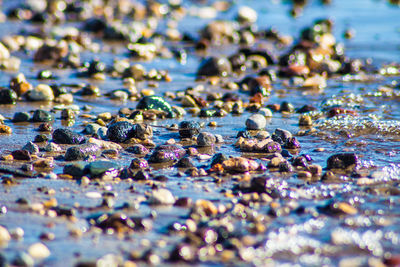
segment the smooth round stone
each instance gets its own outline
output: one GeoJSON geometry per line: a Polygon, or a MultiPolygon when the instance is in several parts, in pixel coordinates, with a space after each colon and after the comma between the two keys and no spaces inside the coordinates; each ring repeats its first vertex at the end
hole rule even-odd
{"type": "Polygon", "coordinates": [[[11,240],[11,237],[9,232],[5,227],[1,226],[0,227],[0,245],[7,243],[11,240]]]}
{"type": "Polygon", "coordinates": [[[49,112],[44,110],[40,110],[40,109],[35,111],[32,117],[32,121],[35,122],[45,122],[54,121],[54,116],[49,112]]]}
{"type": "Polygon", "coordinates": [[[239,22],[243,22],[254,23],[257,21],[257,12],[253,9],[247,6],[243,6],[239,8],[237,18],[239,22]]]}
{"type": "Polygon", "coordinates": [[[204,147],[208,146],[212,146],[216,141],[216,137],[212,134],[207,132],[203,132],[199,134],[197,138],[197,145],[200,146],[204,147]]]}
{"type": "Polygon", "coordinates": [[[266,119],[263,115],[259,114],[252,114],[246,121],[246,128],[249,130],[259,130],[265,128],[267,123],[266,119]]]}
{"type": "Polygon", "coordinates": [[[28,248],[28,253],[35,259],[43,259],[49,257],[51,253],[50,252],[50,251],[44,244],[40,243],[35,243],[28,248]]]}
{"type": "Polygon", "coordinates": [[[265,117],[273,117],[273,115],[272,111],[268,108],[262,108],[257,112],[260,114],[264,116],[265,117]]]}
{"type": "Polygon", "coordinates": [[[162,188],[162,189],[153,190],[149,199],[149,203],[155,205],[172,205],[175,203],[175,199],[173,195],[169,190],[165,189],[162,188]]]}
{"type": "Polygon", "coordinates": [[[197,76],[227,76],[232,71],[232,67],[230,62],[229,60],[225,58],[220,58],[212,57],[202,61],[197,73],[197,76]]]}
{"type": "Polygon", "coordinates": [[[54,95],[53,91],[49,85],[43,84],[39,84],[37,87],[30,91],[29,91],[27,95],[29,100],[36,101],[50,101],[54,100],[54,95]]]}
{"type": "Polygon", "coordinates": [[[13,117],[13,122],[25,122],[29,121],[30,117],[29,113],[25,112],[16,112],[13,117]]]}

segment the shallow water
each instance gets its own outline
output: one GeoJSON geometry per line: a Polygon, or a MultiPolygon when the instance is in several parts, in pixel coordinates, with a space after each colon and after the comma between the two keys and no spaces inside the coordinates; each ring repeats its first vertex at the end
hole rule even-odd
{"type": "MultiPolygon", "coordinates": [[[[362,160],[362,164],[377,185],[358,185],[355,179],[344,177],[337,183],[313,182],[266,172],[271,178],[271,188],[278,188],[276,201],[283,207],[300,206],[307,212],[298,212],[293,208],[274,217],[268,217],[272,209],[268,204],[254,209],[252,214],[241,213],[233,221],[236,233],[248,233],[253,224],[248,217],[265,216],[266,233],[256,235],[257,245],[248,248],[238,265],[263,264],[318,266],[334,266],[351,259],[364,265],[373,258],[382,258],[400,253],[400,213],[399,204],[400,154],[399,143],[400,110],[398,84],[394,96],[383,96],[377,92],[380,86],[400,82],[400,78],[379,76],[372,82],[348,82],[338,78],[328,80],[328,86],[321,92],[299,89],[288,89],[280,80],[276,83],[267,104],[288,101],[298,108],[307,103],[322,109],[338,105],[355,110],[360,116],[317,120],[316,133],[297,137],[302,146],[300,153],[309,154],[315,163],[325,167],[328,156],[340,152],[356,152],[362,160]],[[332,216],[317,212],[318,208],[326,205],[332,200],[348,202],[357,208],[358,214],[350,216],[332,216]],[[314,148],[324,148],[325,152],[316,152],[314,148]]],[[[151,249],[160,257],[183,239],[180,235],[168,234],[167,227],[176,222],[184,223],[189,210],[177,207],[153,207],[138,199],[153,189],[149,182],[135,182],[133,191],[129,182],[106,182],[81,186],[75,181],[38,178],[18,179],[18,185],[1,185],[0,204],[7,207],[7,213],[0,215],[0,224],[10,230],[20,226],[25,232],[23,240],[13,240],[1,251],[9,261],[19,252],[24,251],[44,232],[55,233],[54,241],[44,241],[52,255],[38,264],[44,266],[70,266],[81,260],[94,260],[108,254],[122,255],[125,259],[132,251],[142,252],[151,249]],[[99,208],[103,198],[89,198],[86,192],[116,192],[115,208],[129,202],[131,208],[123,211],[129,216],[146,217],[156,213],[152,230],[148,232],[136,232],[122,240],[116,236],[89,231],[87,217],[96,213],[112,211],[105,208],[99,208]],[[32,205],[55,197],[59,205],[77,209],[76,221],[40,215],[26,210],[15,202],[20,198],[27,198],[32,205]],[[42,187],[56,190],[53,196],[37,190],[42,187]],[[71,236],[70,231],[79,229],[83,237],[71,236]]],[[[327,7],[315,1],[306,6],[303,14],[295,19],[289,16],[290,5],[284,1],[248,1],[240,0],[230,11],[218,14],[220,19],[233,19],[239,5],[248,5],[258,10],[259,19],[257,23],[260,28],[276,27],[281,33],[297,36],[301,29],[322,17],[334,17],[334,36],[345,43],[347,56],[364,59],[373,58],[372,65],[379,66],[384,63],[400,62],[400,9],[384,1],[370,0],[337,0],[327,7]],[[352,40],[344,40],[342,34],[349,26],[357,32],[352,40]]],[[[222,183],[215,183],[212,177],[191,178],[178,176],[175,168],[154,169],[154,174],[165,174],[170,179],[163,184],[177,197],[190,197],[194,200],[207,199],[226,205],[235,201],[223,194],[224,190],[233,190],[237,184],[236,177],[224,177],[222,183]]],[[[13,128],[13,135],[0,135],[0,154],[3,155],[21,147],[37,135],[37,124],[13,124],[10,120],[15,112],[53,108],[53,103],[20,102],[14,106],[0,106],[0,114],[9,119],[4,122],[13,128]]],[[[173,82],[159,82],[159,87],[154,89],[157,95],[170,91],[182,91],[195,84],[195,76],[201,57],[197,54],[189,53],[187,63],[183,65],[174,59],[157,59],[142,64],[147,68],[168,69],[173,82]]],[[[219,127],[205,127],[206,131],[223,135],[225,143],[214,147],[216,151],[232,156],[242,155],[233,145],[238,131],[244,129],[248,111],[239,116],[228,115],[222,118],[199,118],[188,115],[184,118],[159,120],[151,124],[165,126],[187,119],[207,123],[214,120],[219,127]]],[[[88,113],[95,115],[106,111],[116,114],[121,107],[135,107],[137,103],[130,101],[112,101],[105,97],[93,99],[75,96],[75,102],[80,108],[87,104],[94,108],[88,113]]],[[[77,78],[74,70],[54,70],[59,78],[48,83],[67,84],[89,82],[98,85],[102,93],[124,87],[120,79],[111,79],[101,82],[77,78]]],[[[298,126],[298,114],[284,115],[276,112],[266,127],[269,133],[280,127],[294,133],[303,129],[298,126]]],[[[22,63],[20,70],[34,86],[43,82],[33,78],[39,70],[48,67],[33,63],[31,54],[19,53],[22,63]]],[[[179,30],[196,34],[208,20],[189,17],[179,23],[179,30]]],[[[18,22],[0,23],[0,35],[16,33],[21,29],[35,30],[36,26],[18,22]]],[[[83,53],[82,60],[99,58],[109,65],[116,58],[125,58],[120,52],[83,53]]],[[[154,143],[159,144],[171,138],[179,140],[178,133],[154,127],[154,143]]],[[[6,86],[15,73],[0,72],[0,85],[6,86]]],[[[198,265],[223,265],[210,257],[205,257],[198,265]]],[[[127,153],[122,153],[121,164],[127,167],[133,157],[127,153]]],[[[54,172],[59,175],[65,162],[55,161],[54,172]]],[[[83,131],[82,119],[77,117],[73,130],[83,131]]],[[[53,129],[63,127],[59,111],[53,129]]],[[[211,160],[195,160],[196,166],[210,165],[211,160]]],[[[206,91],[228,91],[206,85],[206,91]]],[[[4,0],[3,11],[14,4],[4,0]]],[[[220,49],[228,56],[237,50],[220,49]]],[[[138,88],[147,88],[147,82],[138,83],[138,88]]],[[[117,46],[117,51],[123,51],[121,46],[117,46]]]]}

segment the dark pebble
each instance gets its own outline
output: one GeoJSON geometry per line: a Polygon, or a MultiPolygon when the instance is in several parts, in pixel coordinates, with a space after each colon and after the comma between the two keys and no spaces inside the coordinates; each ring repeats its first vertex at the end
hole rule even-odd
{"type": "Polygon", "coordinates": [[[152,109],[166,112],[167,113],[167,117],[171,118],[174,117],[174,114],[171,106],[166,100],[159,96],[144,96],[146,97],[141,98],[136,108],[142,110],[150,110],[152,109]]]}
{"type": "Polygon", "coordinates": [[[16,104],[18,97],[17,93],[11,89],[4,88],[0,88],[0,104],[16,104]]]}
{"type": "Polygon", "coordinates": [[[49,112],[44,110],[40,110],[40,109],[35,111],[32,117],[32,121],[35,122],[47,122],[54,121],[54,116],[49,112]]]}
{"type": "Polygon", "coordinates": [[[202,61],[198,70],[197,75],[198,77],[205,76],[225,76],[229,75],[232,71],[232,67],[230,62],[229,60],[225,58],[220,58],[212,57],[202,61]]]}
{"type": "Polygon", "coordinates": [[[86,165],[85,162],[78,162],[74,163],[65,165],[63,169],[63,173],[66,174],[70,175],[76,178],[79,178],[83,176],[84,174],[84,170],[86,165]]]}
{"type": "Polygon", "coordinates": [[[32,159],[30,154],[29,151],[25,150],[16,150],[11,153],[11,155],[12,155],[14,159],[19,160],[24,160],[31,161],[32,159]]]}
{"type": "Polygon", "coordinates": [[[179,134],[181,138],[191,138],[194,136],[198,135],[200,131],[200,125],[198,122],[190,121],[182,121],[179,125],[179,134]]]}
{"type": "Polygon", "coordinates": [[[133,178],[135,179],[133,180],[149,180],[150,176],[148,172],[141,170],[137,172],[133,178]]]}
{"type": "Polygon", "coordinates": [[[194,163],[193,163],[192,159],[186,157],[181,159],[180,159],[176,165],[176,167],[183,168],[185,168],[194,167],[194,163]]]}
{"type": "Polygon", "coordinates": [[[25,112],[16,112],[13,117],[13,122],[25,122],[29,121],[30,117],[29,113],[25,112]]]}
{"type": "Polygon", "coordinates": [[[93,155],[96,156],[100,153],[100,149],[97,145],[89,143],[85,144],[68,148],[65,154],[65,160],[70,161],[79,160],[83,160],[88,157],[93,155]]]}
{"type": "Polygon", "coordinates": [[[149,150],[144,146],[140,144],[137,144],[127,148],[126,151],[134,154],[143,155],[147,155],[149,152],[149,150]]]}
{"type": "Polygon", "coordinates": [[[53,141],[58,144],[81,144],[85,142],[86,141],[85,137],[77,133],[70,130],[70,129],[61,128],[55,130],[52,135],[53,141]]]}
{"type": "Polygon", "coordinates": [[[121,121],[113,124],[108,127],[107,134],[108,139],[114,142],[122,143],[126,141],[134,136],[134,126],[132,123],[125,121],[121,121]]]}
{"type": "Polygon", "coordinates": [[[328,170],[335,169],[346,169],[350,167],[351,166],[357,167],[358,163],[358,156],[354,153],[339,153],[341,154],[336,154],[329,157],[327,161],[327,168],[328,170]]]}
{"type": "Polygon", "coordinates": [[[49,139],[47,135],[41,134],[37,135],[36,135],[34,139],[34,143],[39,143],[44,142],[49,140],[47,139],[49,139]]]}
{"type": "Polygon", "coordinates": [[[53,130],[53,126],[49,123],[45,122],[45,123],[40,124],[38,128],[38,131],[43,132],[51,132],[53,130]]]}

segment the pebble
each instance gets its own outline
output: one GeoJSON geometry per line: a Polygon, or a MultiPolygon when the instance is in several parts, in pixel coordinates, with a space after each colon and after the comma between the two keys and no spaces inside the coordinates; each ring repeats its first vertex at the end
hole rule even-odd
{"type": "Polygon", "coordinates": [[[190,121],[182,121],[179,125],[179,134],[181,138],[191,138],[198,135],[200,131],[200,125],[198,122],[190,121]]]}
{"type": "Polygon", "coordinates": [[[65,160],[70,161],[79,160],[83,160],[88,157],[91,156],[96,156],[100,154],[100,147],[94,144],[88,143],[90,144],[85,144],[68,148],[66,151],[65,156],[65,160]]]}
{"type": "Polygon", "coordinates": [[[54,114],[53,116],[50,112],[43,110],[38,109],[40,110],[35,110],[32,117],[32,122],[47,122],[54,121],[54,114]]]}
{"type": "Polygon", "coordinates": [[[238,11],[237,19],[239,22],[248,23],[255,23],[257,20],[257,12],[253,9],[247,6],[241,6],[238,11]]]}
{"type": "Polygon", "coordinates": [[[30,118],[30,114],[26,112],[16,112],[13,117],[13,120],[12,121],[16,123],[17,122],[28,122],[30,118]]]}
{"type": "Polygon", "coordinates": [[[72,176],[78,178],[82,177],[85,173],[85,166],[86,166],[85,162],[73,162],[75,163],[68,164],[64,166],[63,171],[64,174],[67,174],[72,176]]]}
{"type": "Polygon", "coordinates": [[[11,239],[11,237],[9,232],[5,227],[1,226],[0,227],[0,246],[3,246],[7,244],[11,239]]]}
{"type": "Polygon", "coordinates": [[[40,84],[37,86],[32,90],[28,91],[27,96],[28,99],[32,101],[50,101],[54,100],[54,95],[53,91],[49,85],[44,84],[40,84]]]}
{"type": "Polygon", "coordinates": [[[53,141],[54,142],[58,144],[81,144],[86,142],[86,138],[83,136],[70,130],[71,129],[61,128],[55,130],[52,135],[53,141]]]}
{"type": "Polygon", "coordinates": [[[269,118],[273,117],[273,115],[272,111],[268,108],[260,108],[258,112],[260,114],[264,116],[265,117],[269,118]]]}
{"type": "Polygon", "coordinates": [[[35,259],[44,259],[49,257],[51,253],[49,249],[42,243],[34,243],[36,244],[32,244],[28,249],[28,252],[30,256],[31,256],[35,259]]]}
{"type": "Polygon", "coordinates": [[[167,117],[171,118],[175,116],[172,109],[171,105],[163,98],[159,96],[153,96],[145,96],[139,100],[139,102],[136,107],[137,109],[148,110],[157,110],[166,112],[167,116],[167,117]]]}
{"type": "Polygon", "coordinates": [[[197,145],[201,147],[205,147],[214,145],[216,142],[216,138],[213,134],[206,132],[201,132],[197,137],[197,145]]]}
{"type": "Polygon", "coordinates": [[[202,61],[199,68],[197,72],[197,76],[199,77],[204,76],[221,76],[223,77],[229,75],[232,71],[232,67],[230,61],[227,59],[222,57],[220,58],[212,57],[202,61]]]}
{"type": "Polygon", "coordinates": [[[10,89],[4,88],[0,88],[0,104],[16,104],[18,97],[17,93],[14,91],[10,89]]]}
{"type": "Polygon", "coordinates": [[[121,167],[115,162],[103,160],[97,160],[99,161],[94,161],[85,166],[85,172],[89,174],[92,178],[101,176],[102,175],[107,172],[110,173],[112,172],[115,177],[118,174],[117,171],[121,167]]]}
{"type": "Polygon", "coordinates": [[[246,128],[249,130],[260,130],[265,128],[267,123],[266,119],[263,115],[259,114],[252,114],[246,121],[246,128]]]}
{"type": "MultiPolygon", "coordinates": [[[[51,142],[49,142],[44,148],[43,150],[47,152],[58,152],[62,151],[62,149],[58,144],[51,142]]],[[[44,141],[46,141],[45,139],[44,141]]]]}
{"type": "Polygon", "coordinates": [[[39,147],[37,145],[30,141],[31,142],[29,142],[21,148],[23,149],[21,150],[26,150],[31,154],[37,154],[39,151],[39,147]]]}
{"type": "Polygon", "coordinates": [[[165,189],[158,189],[152,191],[150,196],[149,199],[149,203],[155,205],[173,205],[175,202],[175,198],[171,192],[169,190],[165,189]]]}
{"type": "Polygon", "coordinates": [[[134,136],[134,126],[132,123],[125,121],[121,121],[113,124],[108,127],[107,134],[108,139],[114,142],[121,143],[125,142],[126,141],[134,136]]]}
{"type": "Polygon", "coordinates": [[[354,153],[341,153],[330,156],[327,161],[327,168],[328,170],[335,169],[347,169],[351,167],[357,167],[359,163],[357,155],[354,153]]]}

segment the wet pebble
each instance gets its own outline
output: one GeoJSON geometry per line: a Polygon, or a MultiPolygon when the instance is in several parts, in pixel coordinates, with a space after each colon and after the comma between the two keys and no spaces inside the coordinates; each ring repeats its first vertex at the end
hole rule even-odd
{"type": "Polygon", "coordinates": [[[347,169],[351,167],[353,168],[358,166],[359,162],[358,160],[358,156],[354,153],[339,153],[341,154],[336,154],[329,157],[327,161],[327,168],[328,170],[335,169],[347,169]]]}
{"type": "Polygon", "coordinates": [[[71,129],[61,128],[55,130],[52,135],[53,141],[54,142],[58,144],[81,144],[85,142],[86,142],[86,138],[83,136],[70,130],[71,129]]]}
{"type": "Polygon", "coordinates": [[[166,116],[170,118],[174,117],[174,114],[171,105],[163,98],[159,96],[145,96],[139,100],[139,102],[136,107],[137,109],[148,110],[156,110],[163,111],[168,115],[166,116]]]}
{"type": "Polygon", "coordinates": [[[263,129],[265,128],[267,123],[266,119],[263,115],[259,114],[252,114],[246,121],[246,128],[250,130],[258,130],[263,129]]]}
{"type": "Polygon", "coordinates": [[[122,143],[126,141],[134,136],[134,126],[132,123],[125,121],[121,121],[113,124],[108,127],[107,134],[108,139],[114,142],[122,143]]]}
{"type": "Polygon", "coordinates": [[[200,130],[200,125],[198,122],[190,121],[184,121],[179,124],[179,134],[181,138],[191,138],[199,134],[200,130]]]}
{"type": "Polygon", "coordinates": [[[31,154],[37,154],[39,151],[39,147],[37,145],[30,141],[31,142],[29,142],[21,148],[23,149],[21,150],[25,150],[27,151],[31,154]]]}
{"type": "Polygon", "coordinates": [[[30,117],[30,114],[26,112],[16,112],[13,117],[13,122],[25,122],[29,121],[30,117]]]}
{"type": "Polygon", "coordinates": [[[0,88],[0,104],[16,104],[18,97],[16,92],[10,89],[4,88],[0,88]]]}
{"type": "Polygon", "coordinates": [[[197,76],[201,77],[202,76],[226,76],[230,74],[232,70],[231,62],[227,59],[222,57],[220,58],[212,57],[202,61],[199,68],[197,72],[197,76]]]}
{"type": "Polygon", "coordinates": [[[161,188],[163,189],[157,189],[152,191],[150,196],[149,199],[149,203],[155,205],[173,205],[175,202],[175,198],[171,192],[169,190],[165,189],[161,188]]]}
{"type": "Polygon", "coordinates": [[[28,100],[35,101],[50,101],[54,100],[54,95],[53,91],[49,85],[44,84],[40,84],[37,86],[32,90],[28,91],[27,96],[28,100]]]}
{"type": "Polygon", "coordinates": [[[100,154],[100,147],[94,144],[88,143],[89,144],[85,144],[68,148],[66,151],[65,156],[65,160],[70,161],[79,160],[83,160],[88,157],[91,156],[96,156],[100,154]]]}
{"type": "Polygon", "coordinates": [[[201,132],[197,137],[197,145],[201,147],[205,147],[214,145],[216,143],[216,139],[215,135],[212,134],[207,132],[201,132]]]}
{"type": "Polygon", "coordinates": [[[51,253],[49,249],[42,243],[33,243],[28,249],[28,251],[29,255],[35,259],[44,259],[49,257],[51,253]]]}
{"type": "Polygon", "coordinates": [[[54,115],[47,111],[38,109],[40,110],[35,110],[34,114],[33,112],[32,121],[35,122],[45,122],[54,121],[54,115]]]}

